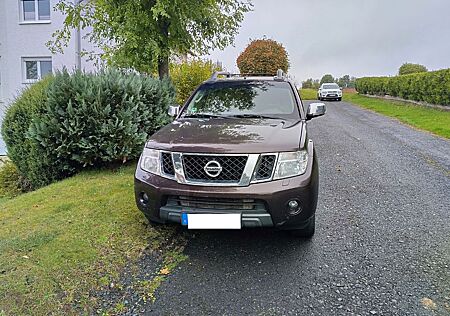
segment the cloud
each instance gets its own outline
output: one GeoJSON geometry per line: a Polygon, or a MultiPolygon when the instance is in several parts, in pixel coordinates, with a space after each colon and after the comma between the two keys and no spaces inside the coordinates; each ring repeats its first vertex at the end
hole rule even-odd
{"type": "Polygon", "coordinates": [[[446,0],[343,0],[339,1],[329,0],[254,0],[254,11],[247,14],[235,42],[235,47],[229,47],[222,51],[215,50],[207,57],[222,61],[230,71],[237,71],[236,58],[244,50],[250,39],[260,38],[266,36],[282,43],[289,52],[291,65],[290,73],[300,81],[310,77],[319,78],[325,73],[330,73],[337,77],[346,74],[357,76],[372,75],[395,75],[402,62],[417,62],[425,65],[430,69],[450,68],[450,19],[447,14],[450,10],[450,1],[446,0]]]}

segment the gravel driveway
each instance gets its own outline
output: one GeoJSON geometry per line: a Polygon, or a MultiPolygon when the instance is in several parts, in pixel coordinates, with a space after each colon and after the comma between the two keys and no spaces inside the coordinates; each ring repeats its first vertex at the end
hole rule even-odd
{"type": "Polygon", "coordinates": [[[450,142],[403,125],[396,121],[343,102],[327,102],[328,111],[325,117],[313,120],[309,126],[310,136],[315,142],[320,163],[320,190],[316,234],[312,240],[295,239],[284,233],[266,230],[187,232],[188,243],[184,252],[190,257],[156,291],[156,302],[139,308],[134,312],[161,315],[187,314],[196,315],[279,315],[450,315],[450,142]]]}

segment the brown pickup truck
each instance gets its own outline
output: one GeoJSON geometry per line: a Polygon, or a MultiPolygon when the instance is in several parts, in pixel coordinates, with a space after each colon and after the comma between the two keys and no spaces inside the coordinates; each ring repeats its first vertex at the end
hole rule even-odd
{"type": "Polygon", "coordinates": [[[325,114],[325,104],[314,103],[305,108],[293,83],[280,71],[274,76],[252,76],[217,73],[198,87],[182,108],[171,106],[168,113],[175,117],[174,121],[153,134],[146,144],[136,169],[135,178],[135,195],[137,205],[151,223],[178,223],[192,229],[239,229],[249,227],[273,227],[277,229],[289,230],[296,236],[311,237],[315,230],[315,212],[317,203],[319,177],[317,160],[313,142],[307,136],[307,120],[325,114]]]}

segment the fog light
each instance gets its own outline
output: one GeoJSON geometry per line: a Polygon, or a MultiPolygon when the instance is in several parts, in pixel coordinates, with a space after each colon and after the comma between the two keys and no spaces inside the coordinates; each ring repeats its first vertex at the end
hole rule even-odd
{"type": "Polygon", "coordinates": [[[301,209],[299,202],[296,200],[291,200],[288,202],[288,206],[289,212],[291,215],[298,215],[296,214],[300,213],[301,209]]]}
{"type": "Polygon", "coordinates": [[[147,194],[145,192],[141,192],[139,196],[140,203],[144,205],[145,205],[149,202],[149,198],[147,194]]]}

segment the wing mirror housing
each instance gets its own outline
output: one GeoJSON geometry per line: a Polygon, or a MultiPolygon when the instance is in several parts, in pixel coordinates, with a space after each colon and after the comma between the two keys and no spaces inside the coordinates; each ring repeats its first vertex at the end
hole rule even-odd
{"type": "Polygon", "coordinates": [[[178,116],[178,115],[180,111],[180,107],[177,105],[173,106],[169,106],[168,113],[169,116],[174,117],[178,116]]]}
{"type": "Polygon", "coordinates": [[[307,119],[309,120],[315,117],[321,116],[325,114],[326,112],[326,105],[323,103],[312,103],[310,104],[309,104],[307,112],[307,119]]]}

